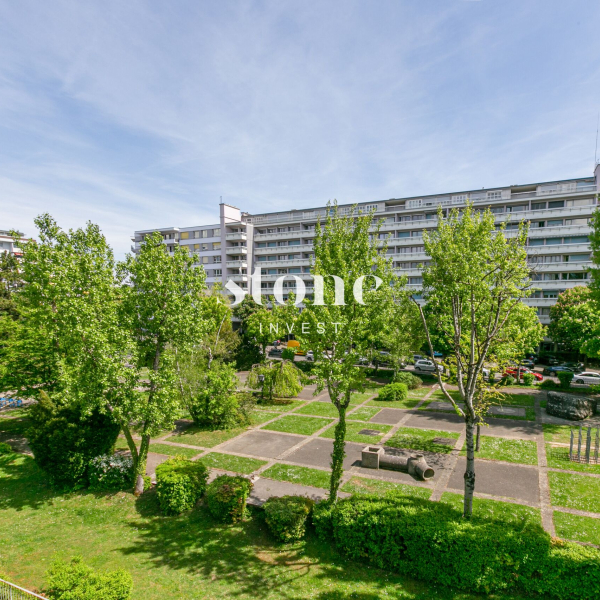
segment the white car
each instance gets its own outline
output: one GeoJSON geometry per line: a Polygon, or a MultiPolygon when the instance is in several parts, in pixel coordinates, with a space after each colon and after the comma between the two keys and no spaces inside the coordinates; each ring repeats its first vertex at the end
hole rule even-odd
{"type": "Polygon", "coordinates": [[[436,367],[441,372],[445,371],[444,370],[443,366],[436,363],[430,360],[423,359],[421,360],[416,360],[415,363],[414,370],[417,372],[435,372],[436,367]]]}
{"type": "Polygon", "coordinates": [[[314,362],[314,353],[312,350],[308,350],[306,354],[306,361],[313,362],[314,362]]]}
{"type": "Polygon", "coordinates": [[[600,374],[593,372],[581,372],[583,373],[576,374],[573,379],[573,382],[579,384],[600,384],[600,374]]]}

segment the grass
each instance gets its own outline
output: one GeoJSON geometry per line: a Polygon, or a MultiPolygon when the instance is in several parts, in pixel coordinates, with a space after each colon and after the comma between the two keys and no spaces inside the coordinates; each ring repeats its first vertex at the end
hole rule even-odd
{"type": "Polygon", "coordinates": [[[421,399],[425,396],[431,391],[431,387],[427,387],[423,386],[416,389],[410,390],[409,388],[408,393],[408,398],[417,399],[421,399]]]}
{"type": "MultiPolygon", "coordinates": [[[[385,434],[391,429],[391,425],[369,423],[356,421],[347,421],[346,426],[346,441],[351,442],[370,444],[377,444],[385,434]],[[370,429],[382,432],[378,435],[365,435],[358,432],[364,429],[370,429]]],[[[335,426],[333,425],[322,433],[320,437],[323,437],[333,439],[335,436],[334,430],[335,426]]]]}
{"type": "Polygon", "coordinates": [[[559,511],[554,511],[553,515],[553,519],[557,535],[562,538],[600,545],[600,519],[566,513],[559,511]]]}
{"type": "MultiPolygon", "coordinates": [[[[546,451],[548,467],[566,470],[600,474],[600,464],[591,464],[581,463],[569,460],[569,448],[562,446],[553,446],[546,442],[546,451]]],[[[600,479],[598,482],[600,494],[600,479]]]]}
{"type": "Polygon", "coordinates": [[[585,511],[591,512],[600,513],[600,479],[583,475],[577,475],[553,471],[549,471],[548,474],[552,503],[553,505],[585,511]]]}
{"type": "Polygon", "coordinates": [[[27,430],[31,425],[31,419],[20,417],[22,418],[6,419],[0,419],[0,432],[12,435],[24,435],[27,430]]]}
{"type": "MultiPolygon", "coordinates": [[[[537,456],[537,444],[533,441],[514,439],[508,439],[481,435],[480,451],[475,453],[476,458],[481,459],[506,461],[507,462],[534,465],[538,465],[537,456]]],[[[466,447],[463,447],[460,454],[466,456],[466,447]]]]}
{"type": "MultiPolygon", "coordinates": [[[[541,524],[541,512],[539,509],[523,505],[504,502],[495,500],[474,497],[473,502],[473,514],[485,518],[489,518],[520,524],[529,521],[541,524]]],[[[449,504],[461,510],[463,506],[463,495],[449,492],[444,492],[440,501],[449,504]]]]}
{"type": "Polygon", "coordinates": [[[509,393],[505,393],[502,400],[498,402],[498,405],[503,406],[518,406],[535,407],[535,396],[529,394],[509,393]]]}
{"type": "Polygon", "coordinates": [[[262,477],[320,488],[329,489],[330,477],[330,472],[312,468],[294,465],[288,465],[277,463],[262,473],[262,477]]]}
{"type": "Polygon", "coordinates": [[[532,407],[525,407],[526,415],[524,416],[505,415],[495,414],[490,414],[488,413],[487,417],[497,419],[503,419],[527,421],[536,421],[535,409],[532,407]]]}
{"type": "Polygon", "coordinates": [[[291,411],[301,406],[307,402],[306,400],[280,399],[275,399],[271,402],[265,401],[260,403],[256,405],[256,410],[263,410],[273,412],[282,413],[291,411]]]}
{"type": "Polygon", "coordinates": [[[570,434],[571,426],[560,425],[550,424],[543,424],[544,439],[548,442],[563,443],[570,443],[570,434]]]}
{"type": "Polygon", "coordinates": [[[434,438],[443,438],[457,440],[460,434],[456,432],[449,432],[434,430],[404,427],[399,429],[386,443],[386,446],[435,452],[445,454],[450,453],[454,447],[453,445],[447,445],[434,442],[434,438]]]}
{"type": "Polygon", "coordinates": [[[374,399],[368,402],[366,406],[378,407],[379,409],[384,408],[412,409],[420,402],[419,398],[410,398],[398,401],[385,401],[374,399]]]}
{"type": "Polygon", "coordinates": [[[243,457],[214,452],[212,452],[198,459],[208,467],[219,469],[242,474],[249,474],[255,471],[259,468],[267,463],[263,460],[243,457]]]}
{"type": "MultiPolygon", "coordinates": [[[[0,458],[0,518],[1,570],[4,578],[30,589],[43,589],[45,574],[58,548],[66,558],[80,554],[86,563],[101,571],[123,568],[131,573],[134,583],[132,600],[160,600],[167,598],[194,600],[220,600],[225,597],[240,600],[299,600],[375,600],[381,598],[392,600],[483,600],[483,596],[461,593],[380,570],[365,562],[352,562],[339,555],[329,542],[320,542],[310,530],[305,540],[284,547],[273,540],[263,519],[256,517],[237,525],[223,525],[212,520],[202,506],[178,517],[164,517],[160,512],[154,491],[147,492],[137,499],[130,493],[90,493],[83,491],[60,495],[48,487],[32,459],[26,456],[0,458]]],[[[516,596],[498,595],[494,600],[516,600],[516,596]]]]}
{"type": "MultiPolygon", "coordinates": [[[[180,447],[159,443],[154,443],[150,442],[149,452],[150,452],[172,456],[180,455],[189,458],[196,456],[201,452],[201,449],[180,447]]],[[[119,437],[116,442],[115,447],[116,450],[130,450],[125,437],[119,437]]],[[[139,440],[136,440],[136,445],[139,449],[139,440]]]]}
{"type": "Polygon", "coordinates": [[[322,417],[337,418],[338,416],[338,409],[330,402],[314,401],[296,410],[293,414],[302,414],[322,417]]]}
{"type": "Polygon", "coordinates": [[[269,412],[265,410],[260,410],[256,411],[252,411],[250,415],[250,425],[254,426],[262,424],[272,419],[277,417],[280,413],[276,412],[269,412]]]}
{"type": "Polygon", "coordinates": [[[332,420],[315,417],[306,416],[286,415],[267,425],[261,429],[274,431],[304,435],[311,435],[331,422],[332,420]]]}
{"type": "Polygon", "coordinates": [[[0,410],[0,418],[10,417],[12,418],[21,417],[25,417],[29,415],[30,407],[25,405],[24,407],[4,409],[0,410]]]}
{"type": "Polygon", "coordinates": [[[380,412],[380,408],[372,407],[360,407],[351,413],[346,416],[349,419],[364,421],[368,421],[380,412]]]}
{"type": "Polygon", "coordinates": [[[212,430],[206,426],[191,425],[183,430],[168,437],[168,441],[181,443],[204,448],[211,448],[217,445],[235,437],[245,431],[247,427],[241,427],[224,430],[212,430]]]}
{"type": "Polygon", "coordinates": [[[432,490],[428,488],[414,486],[387,481],[358,477],[354,476],[341,487],[341,491],[353,494],[384,494],[390,491],[398,492],[408,496],[417,497],[425,499],[429,499],[431,495],[432,490]]]}
{"type": "Polygon", "coordinates": [[[364,402],[374,395],[378,390],[372,389],[365,392],[359,393],[355,393],[351,394],[350,405],[360,404],[364,402]]]}

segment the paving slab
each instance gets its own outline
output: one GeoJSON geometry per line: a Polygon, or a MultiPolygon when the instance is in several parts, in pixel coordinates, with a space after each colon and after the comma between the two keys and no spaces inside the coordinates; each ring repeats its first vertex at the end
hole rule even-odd
{"type": "Polygon", "coordinates": [[[297,399],[306,400],[311,400],[315,398],[314,395],[317,386],[315,384],[311,384],[304,387],[300,393],[298,394],[297,399]]]}
{"type": "Polygon", "coordinates": [[[219,448],[226,451],[240,453],[258,457],[271,458],[276,458],[281,454],[303,440],[303,436],[295,436],[274,432],[258,430],[233,439],[221,446],[219,448]]]}
{"type": "Polygon", "coordinates": [[[522,439],[536,441],[538,436],[543,432],[541,426],[532,421],[524,421],[516,420],[487,418],[486,423],[490,425],[481,429],[483,435],[487,435],[497,437],[501,437],[522,439]]]}
{"type": "Polygon", "coordinates": [[[412,411],[412,415],[404,424],[405,427],[413,427],[418,428],[439,430],[453,432],[461,432],[464,428],[464,419],[455,413],[438,413],[431,411],[412,411]]]}
{"type": "MultiPolygon", "coordinates": [[[[333,449],[333,441],[325,438],[314,438],[300,448],[293,452],[284,459],[288,462],[308,466],[313,466],[325,468],[330,468],[331,456],[333,449]]],[[[350,442],[346,442],[345,446],[346,454],[343,465],[343,469],[348,469],[354,465],[360,465],[362,448],[366,445],[350,442]]]]}
{"type": "Polygon", "coordinates": [[[402,409],[384,408],[375,415],[375,416],[370,419],[369,423],[388,424],[393,425],[399,422],[407,413],[407,411],[402,409]]]}
{"type": "Polygon", "coordinates": [[[147,475],[154,476],[155,472],[157,466],[172,457],[168,455],[159,454],[151,452],[149,452],[147,456],[146,473],[147,475]]]}
{"type": "MultiPolygon", "coordinates": [[[[434,401],[429,403],[426,407],[426,409],[436,411],[434,410],[447,411],[454,411],[454,406],[450,402],[440,401],[434,401]]],[[[462,403],[457,403],[460,408],[464,408],[465,405],[462,403]]]]}
{"type": "MultiPolygon", "coordinates": [[[[476,479],[475,486],[475,492],[506,497],[533,503],[539,503],[539,477],[537,467],[520,465],[515,465],[475,459],[475,466],[476,479]]],[[[447,488],[462,491],[464,487],[464,474],[466,466],[466,458],[460,457],[451,476],[447,488]]]]}
{"type": "Polygon", "coordinates": [[[488,414],[504,415],[513,416],[526,417],[526,409],[517,407],[491,406],[488,411],[488,414]]]}
{"type": "Polygon", "coordinates": [[[545,408],[542,408],[541,419],[542,419],[542,423],[546,424],[567,425],[577,426],[581,425],[585,427],[588,426],[600,426],[600,414],[596,414],[589,418],[582,421],[574,421],[561,418],[551,415],[547,413],[545,408]]]}
{"type": "MultiPolygon", "coordinates": [[[[254,487],[248,499],[249,504],[260,506],[267,500],[272,497],[279,497],[287,495],[302,496],[307,497],[315,501],[319,501],[328,497],[328,492],[324,489],[287,482],[273,480],[260,477],[253,479],[254,487]]],[[[340,492],[339,497],[346,497],[350,494],[340,492]]]]}

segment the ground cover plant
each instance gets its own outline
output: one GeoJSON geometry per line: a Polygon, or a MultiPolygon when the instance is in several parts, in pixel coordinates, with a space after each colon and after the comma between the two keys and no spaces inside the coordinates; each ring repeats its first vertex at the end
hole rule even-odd
{"type": "Polygon", "coordinates": [[[371,419],[382,410],[378,407],[363,406],[350,411],[348,414],[348,419],[352,420],[367,421],[371,419]]]}
{"type": "MultiPolygon", "coordinates": [[[[391,429],[392,425],[379,424],[348,420],[346,427],[346,440],[351,442],[370,444],[379,443],[382,437],[391,429]],[[372,435],[359,433],[364,430],[378,431],[379,433],[372,435]]],[[[335,434],[334,425],[319,435],[322,437],[333,439],[335,434]]]]}
{"type": "Polygon", "coordinates": [[[323,488],[327,489],[329,484],[330,472],[326,470],[315,469],[298,465],[290,465],[278,463],[265,470],[261,475],[267,478],[315,487],[323,488]]]}
{"type": "MultiPolygon", "coordinates": [[[[480,449],[475,453],[478,459],[496,460],[515,463],[534,465],[538,465],[537,456],[537,444],[533,441],[514,439],[507,439],[496,437],[482,435],[480,441],[480,449]]],[[[464,447],[461,451],[461,455],[466,455],[464,447]]]]}
{"type": "Polygon", "coordinates": [[[202,456],[200,460],[208,467],[218,469],[220,469],[236,473],[249,474],[255,471],[259,468],[267,463],[263,460],[238,456],[214,452],[212,452],[202,456]]]}
{"type": "Polygon", "coordinates": [[[386,442],[386,446],[434,452],[445,454],[450,453],[454,447],[452,440],[458,440],[459,434],[455,432],[449,432],[436,430],[402,427],[386,442]]]}
{"type": "Polygon", "coordinates": [[[553,471],[548,472],[552,503],[553,505],[585,511],[600,513],[600,495],[598,491],[600,487],[600,481],[596,478],[583,475],[578,475],[553,471]]]}
{"type": "Polygon", "coordinates": [[[311,435],[320,429],[328,425],[333,420],[316,417],[290,415],[286,415],[262,427],[263,430],[275,431],[305,435],[311,435]]]}
{"type": "Polygon", "coordinates": [[[588,516],[576,515],[559,511],[554,511],[553,516],[553,520],[556,530],[557,535],[562,538],[569,540],[575,540],[600,546],[600,519],[596,519],[588,516]]]}
{"type": "Polygon", "coordinates": [[[294,411],[295,414],[301,414],[332,418],[337,418],[338,413],[336,408],[329,402],[314,401],[305,405],[294,411]]]}

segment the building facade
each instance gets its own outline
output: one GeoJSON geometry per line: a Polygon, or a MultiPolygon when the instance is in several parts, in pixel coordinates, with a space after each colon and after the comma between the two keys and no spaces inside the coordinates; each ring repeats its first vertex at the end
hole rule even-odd
{"type": "MultiPolygon", "coordinates": [[[[407,277],[409,287],[418,299],[422,284],[421,270],[428,260],[423,244],[423,231],[436,229],[438,206],[446,213],[453,208],[460,208],[470,201],[476,210],[489,208],[496,216],[497,225],[507,221],[506,236],[512,235],[521,220],[530,221],[528,253],[537,292],[524,302],[535,307],[543,325],[550,322],[550,309],[562,291],[578,285],[586,285],[591,258],[589,241],[590,219],[597,205],[597,195],[600,190],[600,164],[593,176],[574,179],[425,196],[389,199],[357,204],[358,211],[373,212],[374,220],[381,221],[378,237],[388,243],[387,253],[391,258],[396,272],[407,277]]],[[[176,245],[187,246],[206,270],[208,283],[233,281],[242,288],[252,293],[251,273],[260,267],[262,275],[260,285],[262,295],[272,295],[275,281],[278,277],[290,275],[284,283],[284,294],[295,290],[294,275],[305,281],[307,297],[312,295],[311,261],[314,255],[312,248],[316,222],[327,217],[327,207],[256,214],[245,213],[238,208],[221,203],[219,224],[203,226],[159,229],[169,249],[176,245]]],[[[134,232],[132,251],[136,251],[149,230],[134,232]]],[[[340,214],[352,214],[353,205],[339,205],[340,214]]]]}
{"type": "MultiPolygon", "coordinates": [[[[16,244],[9,230],[0,230],[0,254],[4,252],[20,257],[22,256],[22,251],[18,244],[16,244]]],[[[17,232],[20,242],[24,242],[28,241],[24,238],[24,233],[17,232]]]]}

